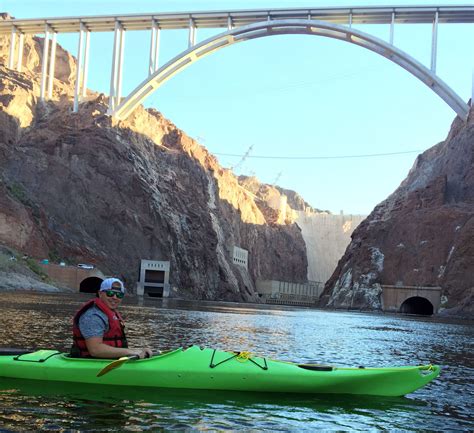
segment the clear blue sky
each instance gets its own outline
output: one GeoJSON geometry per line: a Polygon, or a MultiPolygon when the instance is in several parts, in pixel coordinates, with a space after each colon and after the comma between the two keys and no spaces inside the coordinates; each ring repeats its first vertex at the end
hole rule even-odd
{"type": "MultiPolygon", "coordinates": [[[[238,174],[255,175],[263,182],[272,184],[281,172],[277,183],[282,187],[295,190],[314,207],[338,213],[367,214],[398,187],[412,166],[417,153],[376,157],[329,159],[309,159],[313,157],[365,155],[396,152],[424,151],[445,138],[455,114],[439,97],[405,70],[376,54],[348,43],[315,36],[290,35],[264,38],[235,45],[204,58],[170,80],[147,100],[145,105],[155,107],[180,128],[216,154],[224,167],[233,167],[240,159],[220,154],[243,154],[253,145],[250,157],[234,170],[238,174]],[[307,157],[303,159],[260,159],[251,156],[307,157]]],[[[58,1],[2,0],[0,8],[18,18],[127,13],[285,7],[462,4],[457,2],[411,1],[293,1],[269,0],[211,1],[102,1],[98,0],[58,1]]],[[[470,98],[472,86],[474,25],[439,25],[437,74],[465,100],[470,98]]],[[[126,34],[123,94],[127,94],[146,77],[149,51],[149,34],[145,32],[130,32],[126,34]]],[[[105,33],[91,35],[91,53],[88,87],[108,94],[113,34],[105,33]]],[[[429,67],[431,50],[431,25],[395,25],[395,44],[429,67]]],[[[161,65],[187,47],[187,31],[162,31],[160,61],[161,65]]],[[[389,26],[354,26],[387,41],[389,37],[389,26]]],[[[78,35],[59,35],[59,43],[76,55],[78,35]]],[[[197,30],[197,41],[203,40],[219,31],[197,30]]]]}

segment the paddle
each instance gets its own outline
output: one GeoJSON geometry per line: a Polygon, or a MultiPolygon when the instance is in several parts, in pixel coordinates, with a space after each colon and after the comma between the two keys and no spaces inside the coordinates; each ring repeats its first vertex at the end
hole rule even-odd
{"type": "MultiPolygon", "coordinates": [[[[129,361],[135,360],[139,359],[139,355],[132,355],[130,356],[122,357],[111,362],[98,372],[96,377],[100,377],[106,374],[112,370],[121,367],[121,366],[129,361]]],[[[158,355],[162,353],[161,351],[157,351],[152,353],[152,356],[158,355]]]]}

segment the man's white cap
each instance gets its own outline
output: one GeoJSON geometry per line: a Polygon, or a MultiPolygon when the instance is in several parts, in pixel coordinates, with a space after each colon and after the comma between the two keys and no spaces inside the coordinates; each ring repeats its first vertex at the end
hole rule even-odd
{"type": "Polygon", "coordinates": [[[120,279],[114,278],[106,278],[101,284],[99,291],[114,290],[119,290],[123,293],[125,293],[125,288],[123,283],[120,279]]]}

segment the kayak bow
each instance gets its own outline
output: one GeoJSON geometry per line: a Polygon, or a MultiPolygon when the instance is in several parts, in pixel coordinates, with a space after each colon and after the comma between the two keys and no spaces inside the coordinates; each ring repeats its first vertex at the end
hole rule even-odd
{"type": "Polygon", "coordinates": [[[107,359],[71,358],[66,354],[52,350],[40,350],[35,352],[0,356],[0,377],[55,382],[66,382],[101,385],[117,385],[137,387],[223,390],[323,394],[358,394],[388,396],[401,396],[412,392],[430,382],[440,374],[440,366],[421,366],[377,368],[352,368],[312,365],[271,360],[244,352],[229,352],[193,346],[186,349],[180,348],[146,359],[132,360],[127,358],[116,368],[108,370],[108,374],[98,377],[99,373],[115,362],[107,359]]]}

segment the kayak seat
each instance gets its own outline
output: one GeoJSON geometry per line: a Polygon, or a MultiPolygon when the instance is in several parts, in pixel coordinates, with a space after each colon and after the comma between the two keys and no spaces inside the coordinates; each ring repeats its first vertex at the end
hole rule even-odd
{"type": "Polygon", "coordinates": [[[318,371],[332,371],[333,369],[333,367],[329,366],[325,366],[306,364],[301,364],[297,366],[299,367],[307,370],[318,371]]]}

